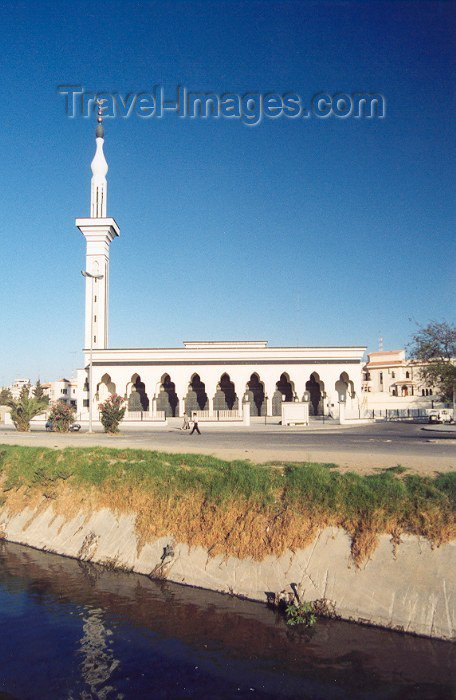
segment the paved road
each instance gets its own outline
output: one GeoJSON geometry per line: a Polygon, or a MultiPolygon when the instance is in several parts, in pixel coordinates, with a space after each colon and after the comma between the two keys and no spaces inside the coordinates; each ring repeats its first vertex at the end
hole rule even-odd
{"type": "Polygon", "coordinates": [[[125,431],[120,436],[108,437],[102,433],[90,434],[83,432],[78,434],[60,435],[39,430],[22,435],[11,429],[0,429],[0,442],[8,444],[39,445],[54,447],[100,445],[114,447],[133,447],[174,452],[185,452],[210,454],[228,459],[249,459],[256,462],[280,460],[297,461],[327,461],[337,463],[344,471],[350,468],[362,472],[368,472],[377,467],[386,467],[400,464],[421,473],[456,470],[456,432],[450,433],[424,430],[422,424],[396,423],[382,423],[354,427],[313,425],[307,428],[284,427],[275,425],[254,425],[249,428],[226,429],[204,428],[201,436],[180,431],[176,426],[145,431],[125,431]]]}

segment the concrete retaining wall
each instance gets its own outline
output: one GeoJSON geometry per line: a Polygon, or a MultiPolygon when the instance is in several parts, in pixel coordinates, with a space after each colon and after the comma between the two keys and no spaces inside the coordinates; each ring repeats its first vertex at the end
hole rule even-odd
{"type": "Polygon", "coordinates": [[[335,528],[323,529],[310,547],[294,552],[288,551],[279,558],[269,557],[260,562],[219,556],[212,557],[201,547],[190,548],[184,543],[175,543],[171,537],[163,537],[138,549],[134,514],[117,516],[105,508],[88,516],[82,512],[69,521],[55,514],[51,503],[47,508],[27,509],[13,516],[5,505],[0,512],[0,532],[10,541],[85,560],[118,566],[136,572],[208,589],[239,595],[256,601],[266,601],[268,593],[286,595],[295,583],[302,600],[326,599],[334,603],[337,614],[344,619],[357,621],[444,639],[454,639],[456,626],[456,541],[433,550],[428,542],[413,536],[404,537],[395,554],[389,536],[382,536],[372,558],[359,570],[350,557],[350,540],[345,531],[335,528]]]}

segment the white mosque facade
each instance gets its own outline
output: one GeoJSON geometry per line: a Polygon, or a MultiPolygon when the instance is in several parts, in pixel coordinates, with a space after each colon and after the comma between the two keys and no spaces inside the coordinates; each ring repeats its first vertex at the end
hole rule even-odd
{"type": "Polygon", "coordinates": [[[128,398],[127,420],[153,421],[197,411],[200,419],[239,418],[248,405],[250,417],[281,416],[283,403],[308,401],[310,415],[339,415],[339,407],[342,401],[347,415],[358,416],[361,410],[362,361],[366,347],[269,347],[267,341],[197,342],[184,342],[182,348],[109,348],[108,341],[109,246],[121,232],[114,218],[107,217],[107,165],[103,151],[104,133],[100,116],[96,134],[96,151],[92,164],[91,198],[90,217],[76,219],[76,225],[86,240],[86,269],[84,368],[78,371],[77,401],[79,419],[88,419],[90,402],[94,418],[98,417],[98,403],[114,392],[128,398]]]}

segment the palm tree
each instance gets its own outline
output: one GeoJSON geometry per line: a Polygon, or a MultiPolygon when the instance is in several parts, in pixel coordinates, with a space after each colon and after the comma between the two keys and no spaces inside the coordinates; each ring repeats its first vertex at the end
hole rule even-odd
{"type": "Polygon", "coordinates": [[[26,432],[30,431],[30,421],[36,416],[43,412],[47,407],[47,403],[30,395],[30,385],[24,385],[21,389],[20,394],[18,399],[8,399],[6,404],[10,409],[11,418],[17,430],[21,432],[26,432]]]}

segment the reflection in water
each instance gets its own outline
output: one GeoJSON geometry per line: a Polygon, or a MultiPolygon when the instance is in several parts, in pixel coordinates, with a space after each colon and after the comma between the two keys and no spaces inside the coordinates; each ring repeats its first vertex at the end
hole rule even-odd
{"type": "Polygon", "coordinates": [[[210,592],[148,579],[144,576],[111,571],[97,565],[80,562],[5,542],[0,549],[0,692],[19,699],[50,698],[120,700],[134,698],[295,698],[408,698],[451,698],[454,686],[455,649],[452,644],[336,621],[320,621],[311,632],[287,627],[279,614],[266,606],[210,592]]]}
{"type": "Polygon", "coordinates": [[[107,682],[120,662],[114,658],[111,643],[107,638],[112,635],[112,631],[106,628],[103,621],[103,611],[101,608],[89,609],[83,619],[83,630],[84,634],[80,641],[81,643],[79,653],[84,657],[81,666],[81,673],[91,692],[83,691],[80,698],[87,700],[94,697],[105,700],[114,689],[107,682]]]}

